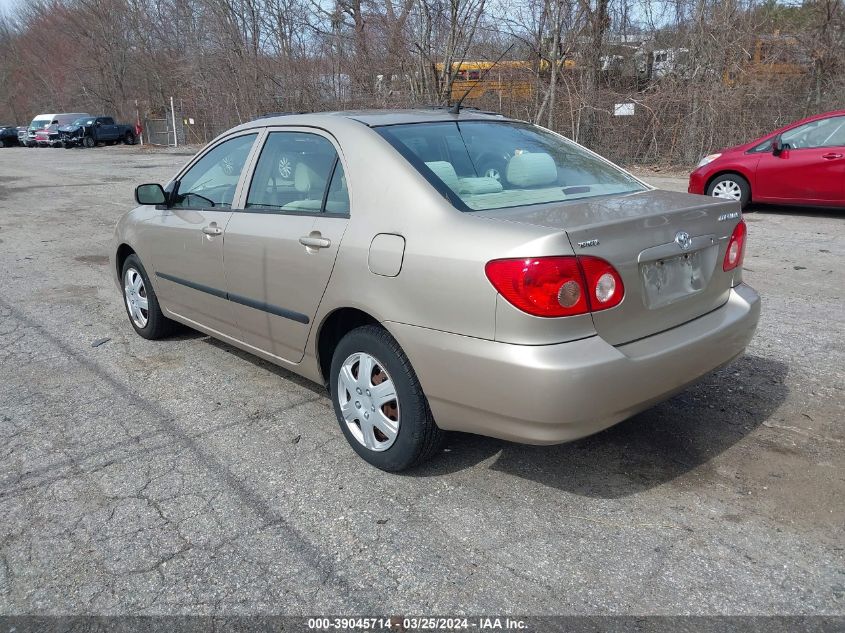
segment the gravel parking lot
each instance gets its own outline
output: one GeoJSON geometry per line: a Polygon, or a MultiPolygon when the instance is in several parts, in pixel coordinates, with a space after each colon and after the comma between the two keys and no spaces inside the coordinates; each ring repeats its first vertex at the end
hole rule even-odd
{"type": "MultiPolygon", "coordinates": [[[[322,388],[189,329],[169,341],[149,342],[133,334],[106,262],[115,219],[133,205],[132,188],[142,182],[167,181],[188,155],[114,146],[94,150],[0,149],[0,614],[45,614],[456,614],[845,614],[845,307],[845,213],[808,210],[758,209],[747,215],[750,238],[745,279],[763,295],[763,319],[747,355],[673,399],[592,438],[555,447],[529,447],[467,435],[451,435],[445,452],[424,468],[394,476],[369,467],[347,446],[322,388]]],[[[685,190],[685,179],[646,174],[656,186],[685,190]]]]}

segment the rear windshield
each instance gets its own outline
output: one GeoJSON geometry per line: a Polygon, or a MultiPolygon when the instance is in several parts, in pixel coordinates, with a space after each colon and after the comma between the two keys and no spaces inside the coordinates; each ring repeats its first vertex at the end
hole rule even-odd
{"type": "Polygon", "coordinates": [[[458,208],[463,211],[484,210],[564,201],[640,191],[646,189],[636,179],[573,142],[529,124],[513,122],[465,121],[384,126],[375,129],[388,141],[424,176],[458,208]]]}

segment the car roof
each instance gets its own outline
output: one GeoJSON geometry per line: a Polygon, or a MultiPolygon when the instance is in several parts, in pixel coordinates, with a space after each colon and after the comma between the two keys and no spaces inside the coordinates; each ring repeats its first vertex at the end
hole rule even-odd
{"type": "Polygon", "coordinates": [[[508,120],[504,116],[496,113],[483,111],[472,108],[462,108],[457,115],[450,112],[445,107],[386,110],[373,109],[304,113],[286,113],[268,114],[242,125],[237,129],[282,125],[314,125],[319,123],[328,124],[341,118],[357,121],[371,127],[377,126],[429,122],[437,122],[467,120],[508,120]]]}

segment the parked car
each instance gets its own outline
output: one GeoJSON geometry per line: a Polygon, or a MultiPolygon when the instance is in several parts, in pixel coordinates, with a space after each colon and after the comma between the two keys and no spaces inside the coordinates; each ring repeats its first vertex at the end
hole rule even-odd
{"type": "Polygon", "coordinates": [[[28,137],[28,126],[21,126],[17,128],[18,141],[18,145],[22,146],[26,146],[27,141],[28,137]]]}
{"type": "Polygon", "coordinates": [[[28,146],[32,146],[47,147],[45,146],[57,147],[61,145],[61,141],[58,128],[68,124],[82,117],[91,117],[86,113],[60,113],[54,114],[38,115],[30,125],[30,129],[28,146]]]}
{"type": "Polygon", "coordinates": [[[0,125],[0,147],[11,147],[19,144],[18,135],[18,128],[13,125],[0,125]]]}
{"type": "Polygon", "coordinates": [[[36,147],[35,135],[39,129],[43,129],[52,124],[55,114],[47,113],[49,114],[39,114],[33,119],[28,127],[28,132],[25,144],[28,147],[36,147]]]}
{"type": "Polygon", "coordinates": [[[61,140],[65,147],[79,146],[94,147],[99,143],[111,144],[121,142],[132,146],[136,141],[135,131],[133,126],[115,123],[112,117],[105,116],[89,117],[80,117],[68,125],[59,127],[59,133],[61,140]]]}
{"type": "Polygon", "coordinates": [[[60,145],[58,129],[58,123],[54,123],[46,127],[36,130],[34,139],[37,147],[57,147],[60,145]]]}
{"type": "Polygon", "coordinates": [[[838,110],[802,119],[747,143],[705,156],[690,175],[688,191],[738,201],[743,207],[750,202],[801,205],[845,207],[845,110],[838,110]]]}
{"type": "Polygon", "coordinates": [[[369,463],[389,471],[403,470],[433,455],[446,429],[539,444],[565,442],[602,430],[670,396],[743,352],[755,330],[760,310],[759,296],[741,280],[746,228],[737,202],[656,190],[587,149],[538,126],[484,113],[413,110],[294,115],[260,119],[237,127],[214,140],[166,185],[143,184],[134,193],[140,206],[118,220],[110,263],[132,327],[145,339],[165,337],[177,320],[328,387],[340,428],[355,451],[369,463]],[[500,152],[504,141],[510,149],[502,180],[482,175],[476,158],[500,152]]]}

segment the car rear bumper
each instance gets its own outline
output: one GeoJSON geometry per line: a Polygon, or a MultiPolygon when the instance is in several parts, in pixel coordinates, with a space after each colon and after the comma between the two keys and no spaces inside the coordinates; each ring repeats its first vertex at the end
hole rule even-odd
{"type": "Polygon", "coordinates": [[[506,344],[390,322],[385,324],[409,356],[426,394],[438,425],[444,429],[475,433],[524,443],[551,444],[573,440],[602,430],[677,393],[706,374],[734,359],[744,351],[756,328],[760,311],[759,295],[743,283],[732,290],[727,302],[720,308],[680,326],[622,346],[614,347],[598,336],[560,344],[534,346],[506,344]]]}

